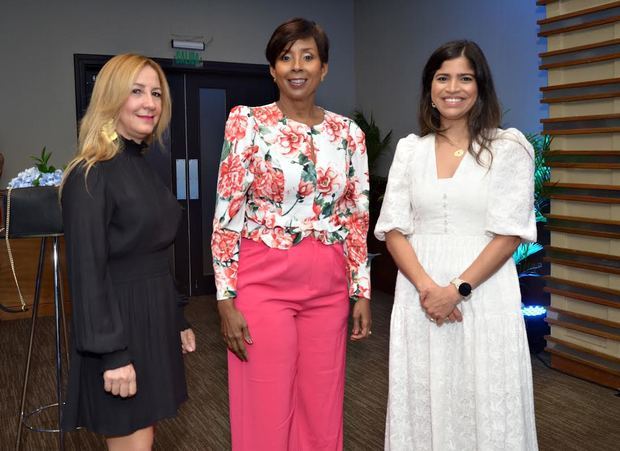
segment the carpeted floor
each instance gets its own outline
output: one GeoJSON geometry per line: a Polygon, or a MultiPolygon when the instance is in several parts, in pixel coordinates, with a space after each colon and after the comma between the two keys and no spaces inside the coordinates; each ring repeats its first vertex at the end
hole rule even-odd
{"type": "MultiPolygon", "coordinates": [[[[155,450],[230,450],[227,409],[226,366],[225,346],[220,338],[217,314],[213,297],[193,298],[187,312],[196,332],[199,350],[186,358],[190,399],[181,409],[177,418],[158,424],[155,450]]],[[[532,358],[540,450],[610,451],[620,449],[620,397],[612,390],[577,379],[547,368],[542,360],[532,358]]],[[[387,361],[389,318],[392,298],[377,291],[373,299],[373,334],[371,340],[349,345],[345,410],[345,450],[383,450],[384,419],[387,390],[387,361]]],[[[0,322],[0,450],[14,449],[22,376],[29,329],[29,320],[0,322]]],[[[33,363],[28,408],[52,402],[54,381],[52,319],[41,320],[33,363]]],[[[82,451],[104,449],[103,439],[86,431],[67,434],[66,449],[82,451]]],[[[57,449],[56,435],[24,431],[22,450],[57,449]]],[[[36,419],[39,424],[53,425],[53,415],[46,413],[36,419]]]]}

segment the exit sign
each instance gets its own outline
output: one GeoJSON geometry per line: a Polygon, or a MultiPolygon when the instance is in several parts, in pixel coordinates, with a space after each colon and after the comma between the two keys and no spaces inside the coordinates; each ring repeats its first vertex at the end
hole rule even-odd
{"type": "Polygon", "coordinates": [[[202,61],[201,56],[198,52],[185,50],[176,50],[174,58],[174,63],[178,65],[193,66],[202,66],[202,61]]]}

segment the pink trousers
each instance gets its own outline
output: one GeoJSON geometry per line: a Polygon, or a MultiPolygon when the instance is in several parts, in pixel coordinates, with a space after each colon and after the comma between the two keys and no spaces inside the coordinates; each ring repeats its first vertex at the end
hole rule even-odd
{"type": "Polygon", "coordinates": [[[261,243],[242,239],[240,251],[236,306],[245,317],[254,343],[248,346],[248,362],[242,362],[229,351],[228,358],[231,433],[233,451],[295,451],[343,450],[343,409],[347,323],[349,308],[345,258],[341,244],[325,245],[313,238],[306,238],[288,250],[273,249],[261,243]]]}

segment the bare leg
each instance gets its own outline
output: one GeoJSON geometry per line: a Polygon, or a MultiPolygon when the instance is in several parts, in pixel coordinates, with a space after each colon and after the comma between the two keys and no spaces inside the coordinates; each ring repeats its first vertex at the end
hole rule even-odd
{"type": "Polygon", "coordinates": [[[122,436],[106,437],[107,446],[109,451],[149,451],[152,449],[154,437],[154,426],[149,426],[149,427],[142,429],[136,431],[130,435],[122,436]]]}

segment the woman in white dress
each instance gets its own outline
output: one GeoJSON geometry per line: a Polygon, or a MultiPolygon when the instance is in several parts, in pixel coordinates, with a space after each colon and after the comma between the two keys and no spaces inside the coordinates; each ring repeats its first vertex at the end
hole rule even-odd
{"type": "Polygon", "coordinates": [[[517,129],[499,130],[501,112],[487,62],[480,48],[472,41],[455,41],[443,45],[432,54],[424,68],[419,113],[421,136],[411,134],[398,143],[375,236],[386,244],[399,269],[391,325],[389,393],[385,450],[537,450],[530,358],[522,313],[518,276],[511,256],[519,243],[537,239],[533,203],[533,149],[517,129]]]}

